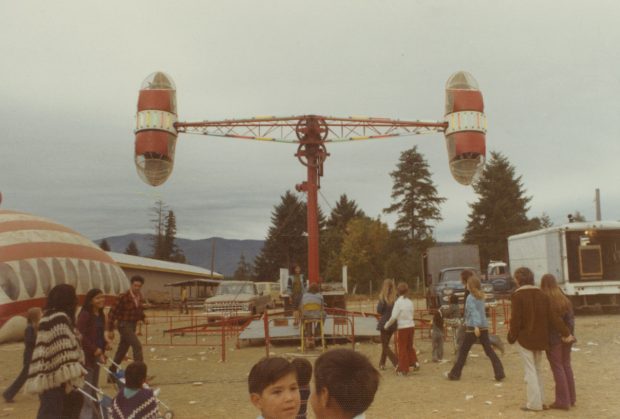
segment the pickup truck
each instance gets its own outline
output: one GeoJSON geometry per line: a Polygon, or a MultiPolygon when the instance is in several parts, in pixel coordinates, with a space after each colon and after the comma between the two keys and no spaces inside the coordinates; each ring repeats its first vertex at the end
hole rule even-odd
{"type": "Polygon", "coordinates": [[[258,291],[255,283],[250,281],[226,281],[219,284],[214,296],[205,300],[205,310],[208,318],[231,317],[245,317],[263,313],[266,309],[271,300],[270,296],[258,291]]]}
{"type": "Polygon", "coordinates": [[[508,297],[517,287],[516,283],[512,278],[507,263],[500,261],[491,260],[488,265],[486,278],[484,282],[492,285],[493,289],[493,294],[497,297],[508,297]]]}
{"type": "MultiPolygon", "coordinates": [[[[449,304],[450,297],[455,294],[458,298],[461,305],[464,301],[465,287],[461,281],[461,272],[467,269],[472,271],[479,275],[479,271],[472,267],[455,267],[451,268],[441,269],[437,283],[433,285],[430,289],[431,296],[434,307],[438,307],[449,304]]],[[[488,303],[493,301],[492,295],[493,289],[491,284],[482,284],[482,289],[486,296],[486,302],[488,303]]]]}

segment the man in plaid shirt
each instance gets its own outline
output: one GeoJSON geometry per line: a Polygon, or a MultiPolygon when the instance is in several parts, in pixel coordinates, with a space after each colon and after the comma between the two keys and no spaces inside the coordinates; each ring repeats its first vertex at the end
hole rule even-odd
{"type": "MultiPolygon", "coordinates": [[[[125,357],[130,347],[132,348],[134,361],[143,361],[142,346],[136,335],[136,326],[138,321],[144,321],[143,300],[140,290],[144,282],[144,278],[138,275],[134,275],[130,281],[130,288],[126,293],[120,294],[116,303],[111,308],[108,317],[108,340],[112,341],[114,338],[114,332],[115,324],[118,329],[120,337],[120,341],[114,359],[114,364],[120,364],[125,357]]],[[[116,371],[116,365],[112,365],[111,371],[116,371]]]]}

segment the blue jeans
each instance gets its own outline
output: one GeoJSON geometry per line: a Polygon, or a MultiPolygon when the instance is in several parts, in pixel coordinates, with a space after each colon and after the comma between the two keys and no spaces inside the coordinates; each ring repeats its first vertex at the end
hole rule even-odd
{"type": "Polygon", "coordinates": [[[5,400],[12,400],[22,387],[28,377],[29,363],[28,364],[24,364],[22,369],[20,373],[13,383],[4,391],[3,396],[5,400]]]}
{"type": "Polygon", "coordinates": [[[565,408],[568,408],[576,403],[576,397],[574,377],[570,357],[572,344],[561,343],[550,346],[550,349],[546,352],[554,378],[555,384],[555,405],[565,408]]]}
{"type": "Polygon", "coordinates": [[[473,345],[478,339],[482,345],[487,356],[491,361],[493,367],[495,379],[500,380],[505,377],[503,366],[501,362],[492,348],[489,338],[488,330],[482,328],[479,339],[472,330],[467,330],[462,344],[459,349],[458,357],[456,362],[449,374],[449,377],[453,379],[459,379],[467,357],[470,350],[473,345]]]}

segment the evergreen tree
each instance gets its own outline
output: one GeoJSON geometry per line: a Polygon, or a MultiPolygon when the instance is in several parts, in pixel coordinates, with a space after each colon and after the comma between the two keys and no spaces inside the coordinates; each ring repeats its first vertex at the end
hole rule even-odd
{"type": "Polygon", "coordinates": [[[349,221],[354,218],[359,217],[363,217],[366,215],[362,210],[358,209],[357,203],[353,200],[349,200],[346,194],[342,194],[335,206],[332,210],[326,224],[326,228],[336,228],[344,232],[349,221]]]}
{"type": "Polygon", "coordinates": [[[543,212],[541,216],[539,217],[535,217],[530,220],[531,224],[530,230],[535,230],[547,228],[553,226],[553,221],[552,223],[551,219],[547,213],[543,212]]]}
{"type": "Polygon", "coordinates": [[[165,231],[163,240],[162,255],[162,259],[180,263],[186,263],[187,261],[182,249],[176,244],[176,234],[177,230],[176,223],[176,217],[173,210],[169,210],[165,220],[165,231]]]}
{"type": "Polygon", "coordinates": [[[288,190],[281,198],[280,204],[274,207],[271,218],[272,225],[269,229],[263,248],[255,260],[254,266],[256,275],[259,280],[268,281],[278,277],[280,267],[289,267],[299,263],[303,273],[307,271],[306,205],[288,190]]]}
{"type": "Polygon", "coordinates": [[[486,266],[490,259],[508,261],[507,236],[537,229],[536,223],[527,218],[528,204],[532,198],[526,196],[521,180],[521,176],[516,176],[515,169],[509,162],[507,158],[498,152],[491,152],[491,157],[485,167],[479,179],[474,182],[473,188],[479,197],[477,201],[469,205],[471,209],[467,226],[462,240],[466,243],[479,245],[482,266],[486,266]]]}
{"type": "Polygon", "coordinates": [[[252,265],[246,261],[244,254],[242,253],[238,262],[237,267],[233,275],[233,279],[236,280],[245,281],[252,280],[253,275],[252,274],[252,265]]]}
{"type": "Polygon", "coordinates": [[[151,221],[155,231],[151,243],[152,253],[151,257],[155,259],[165,260],[164,238],[165,234],[165,222],[167,207],[162,200],[157,200],[151,210],[151,221]]]}
{"type": "Polygon", "coordinates": [[[402,152],[396,170],[390,173],[394,181],[391,197],[394,202],[391,206],[384,209],[384,213],[398,213],[398,218],[395,225],[396,230],[404,233],[408,244],[419,252],[433,243],[433,228],[431,223],[442,219],[440,213],[440,204],[446,200],[438,195],[437,190],[432,180],[428,164],[422,155],[417,150],[417,145],[411,149],[402,152]]]}
{"type": "Polygon", "coordinates": [[[320,259],[322,276],[324,280],[339,282],[342,280],[342,266],[340,260],[340,253],[346,230],[348,223],[353,219],[367,216],[359,209],[355,201],[349,200],[346,194],[343,194],[332,210],[326,224],[326,229],[321,232],[321,252],[320,259]]]}
{"type": "Polygon", "coordinates": [[[106,239],[103,239],[100,243],[99,245],[102,250],[107,251],[111,251],[110,245],[109,244],[106,239]]]}
{"type": "Polygon", "coordinates": [[[124,252],[125,254],[130,255],[139,256],[139,251],[137,246],[134,240],[131,240],[124,252]]]}

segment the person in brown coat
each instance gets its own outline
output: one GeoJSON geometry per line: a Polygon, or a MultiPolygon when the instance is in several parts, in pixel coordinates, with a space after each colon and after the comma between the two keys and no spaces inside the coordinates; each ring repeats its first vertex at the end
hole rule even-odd
{"type": "Polygon", "coordinates": [[[522,267],[515,270],[514,277],[519,287],[513,294],[511,298],[512,312],[507,340],[511,344],[515,344],[524,363],[525,377],[527,388],[527,404],[520,409],[527,411],[540,411],[546,407],[543,403],[544,398],[541,362],[544,351],[549,348],[549,331],[551,327],[560,332],[563,340],[568,341],[573,340],[569,330],[557,314],[552,311],[548,298],[539,288],[534,285],[534,276],[530,268],[522,267]]]}

